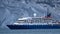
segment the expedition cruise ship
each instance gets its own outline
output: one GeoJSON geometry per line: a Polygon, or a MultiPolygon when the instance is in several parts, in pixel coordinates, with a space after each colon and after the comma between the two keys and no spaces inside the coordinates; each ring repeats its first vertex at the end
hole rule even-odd
{"type": "Polygon", "coordinates": [[[60,29],[60,22],[58,22],[51,17],[51,13],[48,14],[44,17],[36,17],[35,18],[36,14],[34,14],[34,17],[27,17],[19,18],[17,22],[9,25],[6,25],[11,29],[60,29]]]}
{"type": "MultiPolygon", "coordinates": [[[[49,8],[49,6],[53,7],[57,7],[57,4],[58,3],[54,2],[55,5],[51,4],[51,2],[49,3],[50,2],[36,2],[40,4],[41,3],[42,3],[42,6],[45,7],[45,10],[47,7],[47,15],[43,16],[45,17],[40,16],[42,17],[37,17],[37,15],[38,14],[34,13],[33,14],[34,17],[23,17],[18,19],[17,22],[9,25],[6,25],[11,29],[60,29],[60,21],[58,19],[58,22],[55,18],[54,20],[54,17],[50,16],[53,14],[49,13],[48,12],[50,11],[48,10],[52,8],[49,8]],[[56,3],[56,4],[55,4],[55,3],[56,3]]],[[[38,12],[37,10],[36,12],[38,12]]]]}

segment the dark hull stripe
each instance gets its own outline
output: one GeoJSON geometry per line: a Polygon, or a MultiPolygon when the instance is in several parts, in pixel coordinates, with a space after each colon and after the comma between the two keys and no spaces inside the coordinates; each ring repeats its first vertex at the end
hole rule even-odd
{"type": "Polygon", "coordinates": [[[11,29],[60,29],[60,25],[6,25],[11,29]]]}

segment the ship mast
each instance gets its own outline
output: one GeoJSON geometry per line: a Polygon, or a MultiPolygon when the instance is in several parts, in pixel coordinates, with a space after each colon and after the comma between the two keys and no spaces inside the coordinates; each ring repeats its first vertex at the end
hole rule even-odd
{"type": "Polygon", "coordinates": [[[49,11],[49,7],[47,7],[47,16],[45,17],[50,18],[51,17],[51,13],[49,11]]]}

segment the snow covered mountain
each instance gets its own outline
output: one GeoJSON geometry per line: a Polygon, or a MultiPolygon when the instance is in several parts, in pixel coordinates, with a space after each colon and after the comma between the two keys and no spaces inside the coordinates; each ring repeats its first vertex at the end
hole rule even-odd
{"type": "Polygon", "coordinates": [[[60,21],[59,17],[60,19],[60,0],[0,0],[0,26],[4,27],[2,26],[6,27],[7,24],[10,24],[15,22],[19,19],[17,18],[24,17],[33,17],[33,14],[36,13],[38,17],[45,16],[47,13],[47,8],[48,10],[48,11],[52,13],[52,17],[55,19],[60,21]]]}

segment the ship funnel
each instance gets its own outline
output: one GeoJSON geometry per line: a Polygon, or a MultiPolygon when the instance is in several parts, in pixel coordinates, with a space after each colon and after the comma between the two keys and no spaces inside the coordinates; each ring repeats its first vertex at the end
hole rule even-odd
{"type": "Polygon", "coordinates": [[[46,15],[48,16],[46,17],[51,17],[51,13],[50,13],[46,15]]]}

